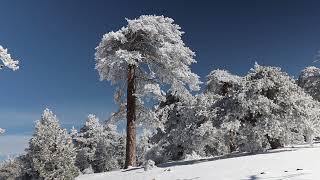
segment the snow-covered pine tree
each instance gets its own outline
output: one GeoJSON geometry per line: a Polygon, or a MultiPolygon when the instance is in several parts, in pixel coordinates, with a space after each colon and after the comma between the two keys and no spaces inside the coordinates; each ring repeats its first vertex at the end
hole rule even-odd
{"type": "Polygon", "coordinates": [[[100,124],[99,120],[95,115],[91,114],[89,114],[86,121],[84,125],[80,130],[79,132],[75,132],[75,130],[73,130],[73,140],[78,153],[77,152],[76,163],[77,167],[79,168],[82,173],[85,170],[91,169],[94,161],[94,158],[95,152],[101,137],[103,134],[104,128],[102,124],[100,124]]]}
{"type": "Polygon", "coordinates": [[[0,164],[0,180],[28,180],[33,178],[30,175],[30,164],[28,159],[26,155],[20,155],[20,156],[13,158],[11,158],[0,164]]]}
{"type": "Polygon", "coordinates": [[[136,165],[136,120],[139,121],[147,120],[146,124],[153,124],[152,119],[156,119],[154,115],[143,103],[145,97],[151,97],[160,100],[164,100],[164,94],[161,90],[161,85],[169,85],[170,89],[173,93],[181,98],[187,98],[191,96],[186,86],[191,90],[199,90],[199,77],[190,70],[189,65],[196,62],[194,58],[195,54],[184,43],[181,38],[183,33],[179,25],[173,24],[174,20],[163,16],[142,15],[137,19],[131,20],[127,19],[128,25],[115,32],[110,32],[104,35],[99,45],[96,49],[96,69],[98,70],[101,80],[107,80],[114,84],[118,85],[118,90],[115,96],[120,108],[119,112],[114,115],[122,119],[127,118],[127,128],[126,167],[136,165]],[[123,100],[125,93],[126,92],[126,100],[123,100]]]}
{"type": "Polygon", "coordinates": [[[78,174],[78,168],[74,165],[76,153],[73,145],[71,136],[67,132],[66,130],[61,128],[58,120],[54,114],[48,109],[45,109],[42,115],[41,120],[37,122],[36,126],[36,130],[34,134],[29,143],[29,147],[27,150],[27,156],[29,157],[34,178],[45,179],[74,179],[78,174]]]}
{"type": "Polygon", "coordinates": [[[116,126],[111,124],[107,124],[105,127],[103,137],[102,135],[100,139],[99,137],[99,142],[96,149],[94,157],[93,168],[95,172],[103,172],[122,168],[124,167],[125,149],[125,144],[124,137],[120,134],[117,131],[116,126]]]}
{"type": "Polygon", "coordinates": [[[111,169],[116,169],[117,162],[112,158],[110,148],[107,147],[107,143],[101,140],[102,141],[98,143],[94,156],[94,160],[93,164],[94,172],[98,173],[113,170],[111,169]]]}
{"type": "Polygon", "coordinates": [[[112,124],[106,124],[105,127],[105,131],[107,136],[103,137],[103,140],[109,140],[110,144],[111,145],[107,148],[111,149],[111,157],[114,159],[116,159],[116,169],[124,168],[125,164],[125,156],[126,144],[126,140],[125,135],[118,132],[117,130],[117,126],[112,124]]]}
{"type": "Polygon", "coordinates": [[[87,119],[84,126],[77,133],[76,130],[72,130],[73,140],[77,150],[76,166],[84,173],[98,172],[102,172],[109,171],[115,169],[123,168],[124,166],[125,139],[123,135],[118,133],[115,125],[109,124],[104,125],[100,123],[98,118],[94,115],[90,114],[87,119]]]}
{"type": "Polygon", "coordinates": [[[88,159],[88,154],[86,149],[79,149],[81,150],[77,150],[76,160],[75,161],[75,165],[77,166],[81,173],[86,174],[90,174],[94,173],[94,170],[92,168],[92,161],[91,163],[88,159]]]}

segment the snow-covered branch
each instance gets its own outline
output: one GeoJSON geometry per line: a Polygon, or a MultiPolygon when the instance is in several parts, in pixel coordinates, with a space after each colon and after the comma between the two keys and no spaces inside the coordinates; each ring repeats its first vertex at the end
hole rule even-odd
{"type": "Polygon", "coordinates": [[[0,69],[2,69],[4,65],[5,66],[13,70],[14,71],[19,69],[19,62],[18,60],[14,60],[12,59],[10,54],[8,53],[7,49],[3,48],[0,44],[0,59],[3,63],[3,65],[0,65],[0,69]]]}

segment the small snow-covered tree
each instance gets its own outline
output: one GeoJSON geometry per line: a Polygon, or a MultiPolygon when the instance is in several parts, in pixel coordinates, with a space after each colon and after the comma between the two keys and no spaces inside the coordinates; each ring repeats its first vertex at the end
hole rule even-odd
{"type": "MultiPolygon", "coordinates": [[[[100,138],[98,138],[102,135],[103,131],[103,125],[100,124],[99,119],[94,115],[92,114],[88,115],[88,116],[84,126],[83,126],[74,138],[75,147],[76,147],[78,151],[82,151],[83,152],[77,155],[79,155],[83,154],[84,157],[77,157],[77,161],[79,160],[82,162],[86,160],[90,164],[92,164],[94,157],[95,151],[100,138]]],[[[86,163],[79,163],[79,165],[84,165],[88,163],[86,163]]],[[[89,167],[87,167],[79,168],[82,170],[89,167]]]]}
{"type": "Polygon", "coordinates": [[[120,134],[117,131],[116,126],[111,124],[106,124],[103,136],[99,139],[99,142],[97,146],[94,157],[93,168],[95,172],[102,172],[123,168],[124,166],[125,148],[125,144],[124,137],[120,134]]]}
{"type": "Polygon", "coordinates": [[[0,180],[11,180],[20,179],[24,180],[25,179],[27,180],[32,178],[30,175],[30,164],[28,159],[26,155],[20,155],[20,156],[13,158],[11,158],[5,161],[0,164],[0,180]]]}
{"type": "Polygon", "coordinates": [[[88,115],[87,119],[84,125],[80,130],[79,132],[75,132],[75,130],[73,130],[73,140],[78,153],[77,152],[76,164],[80,171],[83,171],[87,169],[91,169],[94,161],[94,157],[98,144],[100,140],[103,135],[104,128],[102,124],[100,123],[98,118],[95,115],[91,114],[89,115],[88,115]]]}
{"type": "Polygon", "coordinates": [[[15,159],[10,159],[3,162],[0,165],[0,180],[4,180],[12,178],[13,179],[17,178],[21,178],[23,173],[22,174],[23,168],[20,162],[15,159]]]}
{"type": "Polygon", "coordinates": [[[90,163],[93,163],[88,160],[88,154],[86,150],[87,149],[79,149],[81,150],[77,150],[76,161],[75,159],[75,164],[78,168],[83,174],[90,174],[94,173],[94,169],[93,171],[92,166],[90,163]]]}
{"type": "Polygon", "coordinates": [[[189,65],[196,62],[194,58],[195,54],[184,43],[181,38],[183,33],[178,25],[173,23],[173,19],[161,16],[143,15],[136,19],[131,20],[127,19],[128,25],[115,32],[110,32],[104,35],[99,45],[96,49],[96,69],[98,70],[101,80],[107,80],[114,84],[118,85],[118,89],[115,95],[116,102],[119,104],[119,113],[116,113],[114,117],[127,118],[127,126],[126,167],[136,165],[136,120],[142,122],[144,119],[148,125],[152,124],[155,118],[152,112],[143,104],[146,97],[151,97],[157,100],[164,100],[164,94],[161,90],[161,85],[169,85],[171,92],[181,98],[187,98],[191,96],[186,86],[191,90],[199,90],[199,77],[190,70],[189,65]],[[125,93],[126,90],[126,100],[123,100],[125,93]]]}
{"type": "Polygon", "coordinates": [[[107,146],[107,143],[106,143],[102,141],[98,143],[95,153],[94,162],[94,172],[100,173],[101,172],[109,171],[113,169],[116,169],[117,162],[111,156],[111,152],[107,146]]]}
{"type": "Polygon", "coordinates": [[[74,165],[76,153],[73,145],[71,136],[67,132],[66,130],[61,128],[58,120],[54,114],[48,109],[45,109],[42,116],[40,121],[37,122],[36,126],[36,130],[34,134],[29,143],[29,147],[27,150],[27,154],[30,159],[32,171],[34,172],[33,176],[36,178],[45,179],[74,179],[78,174],[78,168],[74,165]]]}
{"type": "Polygon", "coordinates": [[[90,114],[87,119],[84,126],[77,132],[73,129],[73,140],[77,150],[76,166],[84,173],[90,172],[90,168],[95,172],[102,172],[109,171],[115,169],[123,168],[124,164],[124,153],[125,147],[124,145],[125,141],[123,135],[118,133],[115,125],[109,124],[105,125],[100,123],[98,118],[94,115],[90,114]]]}

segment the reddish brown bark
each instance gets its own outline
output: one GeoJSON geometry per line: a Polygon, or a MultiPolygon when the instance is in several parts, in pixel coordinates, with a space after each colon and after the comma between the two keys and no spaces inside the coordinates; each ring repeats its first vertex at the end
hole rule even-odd
{"type": "Polygon", "coordinates": [[[135,89],[135,66],[133,65],[129,65],[128,68],[127,90],[127,128],[126,149],[126,155],[125,168],[128,168],[128,166],[136,166],[136,127],[135,123],[136,119],[136,114],[135,112],[136,106],[135,89]]]}

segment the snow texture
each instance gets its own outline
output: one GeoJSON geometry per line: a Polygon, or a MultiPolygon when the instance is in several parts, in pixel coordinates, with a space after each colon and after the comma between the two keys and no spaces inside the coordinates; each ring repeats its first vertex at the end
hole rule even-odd
{"type": "Polygon", "coordinates": [[[281,179],[292,180],[298,180],[305,179],[316,180],[320,178],[319,164],[320,152],[320,145],[299,145],[301,146],[283,148],[281,149],[268,151],[260,154],[233,154],[226,156],[217,157],[187,161],[172,162],[170,163],[162,164],[152,170],[146,171],[141,167],[124,170],[110,172],[90,175],[83,175],[76,178],[76,180],[133,180],[200,180],[258,180],[262,179],[275,180],[281,179]]]}

